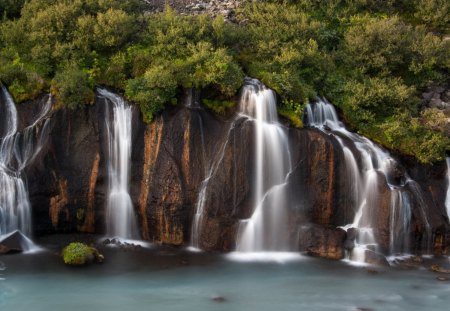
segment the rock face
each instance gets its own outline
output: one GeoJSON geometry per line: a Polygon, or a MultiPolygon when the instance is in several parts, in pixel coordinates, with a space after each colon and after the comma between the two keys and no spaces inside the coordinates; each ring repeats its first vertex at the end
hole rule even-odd
{"type": "MultiPolygon", "coordinates": [[[[199,246],[206,250],[230,251],[234,249],[240,220],[248,218],[252,213],[251,197],[254,174],[254,132],[252,123],[244,118],[221,120],[197,104],[188,104],[168,109],[150,124],[142,123],[138,109],[134,109],[131,166],[130,193],[140,226],[140,234],[143,239],[161,244],[182,245],[189,244],[193,220],[200,191],[206,179],[209,185],[204,197],[204,210],[199,232],[199,246]]],[[[27,169],[30,198],[33,209],[34,233],[39,234],[62,232],[105,232],[104,218],[107,183],[107,151],[105,127],[105,100],[98,99],[96,105],[73,111],[62,109],[54,112],[49,143],[34,164],[27,169]]],[[[353,222],[356,210],[346,172],[343,152],[335,138],[314,129],[287,129],[289,139],[293,169],[288,179],[290,206],[287,229],[292,248],[304,251],[312,255],[335,259],[343,258],[346,249],[351,249],[354,242],[354,234],[337,228],[353,222]]],[[[433,252],[439,254],[448,254],[450,242],[449,225],[444,206],[446,187],[445,166],[422,167],[410,159],[402,159],[409,175],[421,183],[409,186],[411,192],[421,192],[421,202],[411,201],[412,221],[410,227],[410,238],[412,250],[417,253],[433,252]]],[[[378,209],[370,214],[376,224],[375,235],[383,253],[389,252],[391,196],[386,182],[379,182],[378,209]]],[[[31,110],[23,103],[18,107],[24,119],[31,110]]]]}

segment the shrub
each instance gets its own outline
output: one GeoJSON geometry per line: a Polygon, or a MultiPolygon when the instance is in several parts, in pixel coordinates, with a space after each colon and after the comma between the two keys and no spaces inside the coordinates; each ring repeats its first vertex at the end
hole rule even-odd
{"type": "Polygon", "coordinates": [[[64,263],[68,265],[83,265],[90,262],[94,260],[94,253],[97,251],[92,247],[88,246],[85,244],[77,242],[74,242],[65,247],[62,252],[64,263]]]}
{"type": "Polygon", "coordinates": [[[51,85],[52,93],[55,97],[58,103],[58,104],[66,106],[71,109],[76,109],[81,107],[85,104],[92,104],[95,99],[94,86],[87,73],[83,71],[76,65],[74,63],[67,65],[60,71],[58,71],[53,80],[51,85]]]}

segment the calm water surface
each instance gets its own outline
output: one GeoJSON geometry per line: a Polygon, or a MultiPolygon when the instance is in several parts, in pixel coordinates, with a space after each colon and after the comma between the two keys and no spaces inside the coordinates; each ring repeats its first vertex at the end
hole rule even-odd
{"type": "Polygon", "coordinates": [[[237,261],[229,256],[197,253],[175,250],[154,250],[137,253],[121,251],[117,249],[105,249],[106,262],[100,265],[96,264],[83,268],[73,268],[64,266],[56,254],[49,252],[25,255],[13,255],[0,257],[4,268],[0,273],[0,310],[16,311],[63,310],[92,310],[96,311],[107,310],[184,310],[207,311],[224,310],[356,310],[364,308],[369,310],[450,310],[450,283],[436,280],[437,274],[424,270],[404,270],[375,268],[379,273],[369,273],[367,267],[354,267],[342,262],[335,262],[302,257],[293,259],[264,262],[255,258],[251,261],[237,261]]]}

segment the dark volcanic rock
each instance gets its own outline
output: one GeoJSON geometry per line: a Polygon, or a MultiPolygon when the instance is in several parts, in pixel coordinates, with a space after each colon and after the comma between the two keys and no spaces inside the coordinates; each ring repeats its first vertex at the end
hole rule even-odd
{"type": "Polygon", "coordinates": [[[299,251],[307,251],[307,254],[318,257],[338,260],[344,258],[345,254],[344,243],[346,237],[346,233],[343,229],[329,228],[317,225],[306,225],[299,228],[299,251]]]}
{"type": "MultiPolygon", "coordinates": [[[[178,102],[186,104],[167,109],[150,124],[143,123],[138,108],[134,107],[130,186],[130,195],[137,214],[142,238],[146,240],[164,244],[181,245],[190,242],[192,222],[203,183],[207,178],[208,188],[204,197],[204,211],[199,232],[199,247],[208,250],[230,251],[234,249],[240,220],[249,218],[253,211],[252,186],[254,182],[254,163],[255,135],[252,121],[246,118],[218,118],[199,106],[200,98],[194,95],[196,103],[189,104],[188,91],[178,102]]],[[[91,232],[104,233],[104,224],[107,184],[107,150],[105,120],[110,113],[103,99],[98,98],[96,104],[74,111],[63,109],[53,112],[49,141],[33,165],[25,169],[33,211],[33,227],[36,234],[63,232],[91,232]]],[[[289,197],[288,222],[285,226],[286,237],[294,250],[298,246],[312,255],[336,259],[343,258],[345,249],[352,250],[358,232],[350,228],[347,233],[337,227],[352,223],[357,209],[341,146],[336,139],[315,129],[286,129],[291,149],[292,171],[287,180],[289,197]]],[[[406,169],[397,165],[389,179],[395,185],[404,183],[408,174],[420,183],[407,182],[406,189],[411,200],[411,223],[408,229],[411,252],[433,252],[437,254],[448,254],[450,242],[449,226],[444,203],[446,188],[445,163],[427,167],[420,166],[410,159],[402,159],[406,169]]],[[[380,177],[377,189],[379,196],[373,200],[370,217],[381,252],[388,253],[390,249],[392,194],[385,179],[380,177]]],[[[31,102],[18,105],[20,118],[25,124],[36,111],[28,106],[31,102]]]]}
{"type": "Polygon", "coordinates": [[[24,250],[24,246],[28,244],[26,240],[28,239],[19,231],[16,231],[8,235],[1,240],[0,241],[0,254],[14,253],[21,252],[24,250]]]}

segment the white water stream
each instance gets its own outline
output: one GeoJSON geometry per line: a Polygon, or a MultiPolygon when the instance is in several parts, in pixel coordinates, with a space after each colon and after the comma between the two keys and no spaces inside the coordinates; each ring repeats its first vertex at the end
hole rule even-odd
{"type": "MultiPolygon", "coordinates": [[[[312,105],[307,105],[307,124],[335,137],[342,147],[347,171],[346,177],[350,180],[353,198],[356,206],[354,221],[343,228],[347,229],[353,227],[359,229],[355,247],[348,259],[360,262],[365,262],[366,250],[377,251],[378,246],[374,234],[374,225],[372,214],[380,205],[380,195],[379,191],[380,177],[385,179],[391,193],[390,228],[390,253],[407,253],[409,249],[409,232],[411,220],[411,194],[417,200],[422,212],[424,203],[421,196],[420,189],[416,182],[409,178],[406,173],[400,183],[393,182],[392,169],[398,166],[395,160],[384,150],[366,138],[347,130],[339,120],[333,106],[325,101],[320,100],[312,105]]],[[[424,213],[424,220],[426,224],[427,239],[431,238],[430,227],[424,213]]]]}
{"type": "Polygon", "coordinates": [[[47,117],[50,112],[52,104],[51,95],[43,106],[39,114],[33,123],[22,130],[18,132],[18,115],[15,103],[5,87],[2,86],[0,95],[2,99],[4,115],[0,118],[3,129],[3,134],[0,138],[0,239],[8,236],[16,231],[20,231],[25,237],[22,247],[25,251],[32,250],[34,246],[30,239],[32,233],[31,214],[31,208],[26,181],[23,170],[34,160],[41,150],[45,143],[48,136],[49,124],[49,120],[47,117]]]}
{"type": "Polygon", "coordinates": [[[239,107],[241,114],[251,119],[254,125],[255,133],[255,152],[254,159],[255,171],[253,195],[254,212],[250,218],[242,221],[240,225],[237,246],[237,252],[252,252],[287,251],[291,250],[288,236],[286,230],[288,222],[287,209],[289,203],[287,199],[287,178],[291,168],[291,160],[287,136],[284,129],[278,122],[275,93],[256,80],[248,80],[244,88],[239,107]]]}
{"type": "Polygon", "coordinates": [[[104,89],[98,89],[99,95],[104,98],[108,106],[106,107],[112,107],[112,113],[107,113],[106,123],[108,147],[108,184],[106,217],[107,235],[110,237],[114,237],[131,240],[139,238],[136,219],[131,198],[129,193],[130,175],[130,164],[132,141],[132,107],[128,104],[119,96],[104,89]]]}

